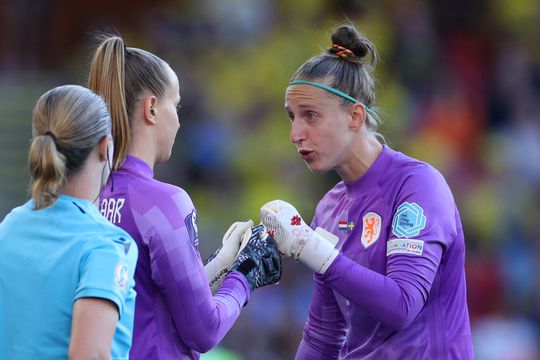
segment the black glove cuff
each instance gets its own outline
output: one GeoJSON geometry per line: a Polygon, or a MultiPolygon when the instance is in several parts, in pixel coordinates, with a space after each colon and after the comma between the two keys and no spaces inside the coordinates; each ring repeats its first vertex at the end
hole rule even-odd
{"type": "Polygon", "coordinates": [[[245,260],[240,264],[238,266],[235,270],[240,272],[246,276],[247,276],[252,269],[256,267],[256,263],[250,258],[248,258],[245,260]]]}

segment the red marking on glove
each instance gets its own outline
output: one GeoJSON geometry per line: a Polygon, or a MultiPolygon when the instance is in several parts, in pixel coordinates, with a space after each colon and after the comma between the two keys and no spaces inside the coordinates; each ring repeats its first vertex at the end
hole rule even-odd
{"type": "Polygon", "coordinates": [[[299,215],[296,215],[292,217],[291,221],[291,225],[298,226],[302,225],[301,224],[301,217],[300,219],[299,215]]]}

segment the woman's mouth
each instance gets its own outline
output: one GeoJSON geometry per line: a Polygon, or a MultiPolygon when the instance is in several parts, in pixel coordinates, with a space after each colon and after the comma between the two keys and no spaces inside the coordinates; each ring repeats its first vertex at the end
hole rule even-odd
{"type": "Polygon", "coordinates": [[[313,156],[314,156],[314,152],[313,151],[305,150],[299,150],[298,152],[300,156],[301,156],[304,161],[308,161],[312,160],[313,156]]]}

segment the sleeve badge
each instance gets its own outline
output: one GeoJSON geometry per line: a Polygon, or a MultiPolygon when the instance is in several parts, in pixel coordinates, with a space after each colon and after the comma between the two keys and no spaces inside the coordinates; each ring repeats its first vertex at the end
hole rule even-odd
{"type": "Polygon", "coordinates": [[[426,222],[426,217],[423,212],[423,208],[416,203],[403,202],[397,209],[392,222],[392,233],[398,237],[407,238],[418,236],[421,230],[425,228],[426,222]]]}

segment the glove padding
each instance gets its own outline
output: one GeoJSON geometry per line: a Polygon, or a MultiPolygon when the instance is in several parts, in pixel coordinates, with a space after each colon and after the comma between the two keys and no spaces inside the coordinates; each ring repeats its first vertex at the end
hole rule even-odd
{"type": "Polygon", "coordinates": [[[267,234],[265,226],[262,224],[251,228],[251,235],[244,248],[239,253],[232,266],[231,271],[238,271],[245,275],[252,290],[268,285],[278,283],[281,277],[281,258],[279,251],[275,242],[271,236],[267,234]]]}
{"type": "Polygon", "coordinates": [[[292,257],[304,263],[314,271],[321,274],[325,272],[335,259],[339,253],[334,247],[337,242],[337,237],[321,228],[317,228],[315,232],[305,223],[294,206],[282,200],[274,200],[264,205],[261,209],[261,222],[268,228],[268,232],[273,236],[283,257],[292,257]]]}
{"type": "Polygon", "coordinates": [[[208,278],[212,293],[216,293],[220,287],[226,274],[230,271],[232,265],[238,253],[245,245],[251,234],[251,228],[253,225],[252,219],[241,222],[236,222],[231,225],[223,237],[222,243],[222,247],[218,248],[205,262],[205,269],[208,278]]]}

